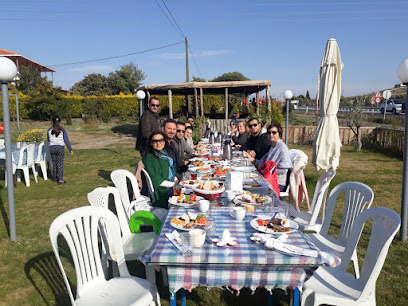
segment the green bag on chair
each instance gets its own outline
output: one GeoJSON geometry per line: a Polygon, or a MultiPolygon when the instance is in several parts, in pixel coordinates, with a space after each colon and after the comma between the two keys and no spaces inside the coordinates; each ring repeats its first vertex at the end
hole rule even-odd
{"type": "Polygon", "coordinates": [[[160,231],[162,224],[160,220],[154,215],[150,212],[141,210],[136,212],[130,217],[129,223],[130,231],[133,233],[141,233],[140,225],[144,225],[148,224],[153,226],[153,229],[156,234],[160,231]]]}

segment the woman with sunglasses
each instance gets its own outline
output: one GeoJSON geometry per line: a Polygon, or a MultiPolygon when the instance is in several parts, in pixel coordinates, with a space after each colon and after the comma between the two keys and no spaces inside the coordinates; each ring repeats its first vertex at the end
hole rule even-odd
{"type": "Polygon", "coordinates": [[[147,153],[143,160],[144,165],[151,178],[154,189],[154,195],[152,203],[153,207],[168,208],[168,199],[172,194],[172,188],[174,185],[174,179],[176,175],[175,164],[172,158],[170,157],[166,148],[167,144],[164,133],[159,131],[151,134],[148,141],[147,153]]]}
{"type": "Polygon", "coordinates": [[[289,150],[285,143],[281,140],[283,130],[280,124],[271,124],[267,129],[267,134],[272,144],[268,152],[259,160],[256,159],[245,153],[244,156],[252,160],[257,168],[260,168],[264,162],[268,161],[272,161],[276,162],[277,166],[277,177],[279,188],[281,191],[285,190],[287,181],[287,173],[289,169],[292,169],[292,164],[289,150]]]}

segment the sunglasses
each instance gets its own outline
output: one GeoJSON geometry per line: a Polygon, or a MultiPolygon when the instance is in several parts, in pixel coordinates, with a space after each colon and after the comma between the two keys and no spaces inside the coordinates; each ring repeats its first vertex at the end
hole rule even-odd
{"type": "Polygon", "coordinates": [[[188,120],[186,121],[188,122],[193,122],[195,121],[190,119],[188,120]]]}
{"type": "Polygon", "coordinates": [[[160,107],[160,104],[149,104],[153,107],[160,107]]]}
{"type": "Polygon", "coordinates": [[[273,134],[274,135],[278,133],[278,131],[270,131],[266,132],[269,134],[273,134]]]}
{"type": "Polygon", "coordinates": [[[181,133],[185,133],[185,130],[177,130],[178,133],[183,132],[181,133]]]}
{"type": "Polygon", "coordinates": [[[162,139],[158,139],[150,141],[152,142],[152,144],[164,143],[165,141],[163,137],[162,139]]]}
{"type": "Polygon", "coordinates": [[[253,125],[249,124],[248,126],[249,128],[256,127],[257,127],[259,123],[255,123],[257,124],[251,124],[253,125]]]}

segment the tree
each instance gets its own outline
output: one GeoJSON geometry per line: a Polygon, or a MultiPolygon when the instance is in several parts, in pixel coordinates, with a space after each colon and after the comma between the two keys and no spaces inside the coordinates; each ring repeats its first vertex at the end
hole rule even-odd
{"type": "Polygon", "coordinates": [[[206,79],[198,77],[194,77],[193,75],[192,80],[194,82],[206,82],[206,79]]]}
{"type": "Polygon", "coordinates": [[[238,72],[228,72],[230,73],[225,73],[220,76],[217,77],[210,81],[213,82],[232,81],[245,81],[250,80],[249,78],[245,77],[242,73],[238,72]]]}
{"type": "Polygon", "coordinates": [[[310,100],[310,95],[308,90],[307,89],[306,98],[306,99],[310,100]]]}
{"type": "Polygon", "coordinates": [[[138,88],[146,77],[143,71],[142,71],[132,62],[126,65],[122,66],[121,65],[121,69],[110,73],[108,78],[111,90],[112,90],[112,94],[117,94],[121,93],[127,94],[134,93],[134,90],[138,88]]]}
{"type": "Polygon", "coordinates": [[[353,132],[356,138],[356,148],[359,152],[360,151],[362,147],[361,134],[360,128],[362,125],[365,119],[365,115],[363,113],[363,107],[366,102],[366,100],[369,101],[369,96],[362,96],[358,98],[353,102],[353,107],[347,112],[345,116],[346,118],[346,122],[348,126],[353,132]]]}
{"type": "Polygon", "coordinates": [[[40,86],[41,86],[45,83],[49,84],[51,83],[47,81],[46,77],[42,77],[40,71],[32,67],[26,67],[22,66],[20,69],[18,76],[19,78],[20,79],[15,82],[16,83],[16,87],[17,89],[25,94],[27,94],[31,91],[35,90],[40,86]]]}
{"type": "Polygon", "coordinates": [[[109,85],[109,81],[107,77],[101,74],[97,73],[93,73],[86,76],[80,81],[74,84],[71,89],[75,93],[84,96],[89,96],[93,95],[98,96],[107,95],[111,94],[111,90],[109,85]]]}

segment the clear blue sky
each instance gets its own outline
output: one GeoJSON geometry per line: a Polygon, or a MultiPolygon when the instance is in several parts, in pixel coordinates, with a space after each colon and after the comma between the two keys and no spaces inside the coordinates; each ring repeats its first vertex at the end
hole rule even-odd
{"type": "MultiPolygon", "coordinates": [[[[239,71],[252,80],[272,80],[271,94],[280,99],[284,90],[291,89],[295,95],[306,94],[307,89],[313,98],[316,93],[319,66],[327,40],[332,37],[337,39],[344,64],[342,79],[342,92],[346,97],[392,87],[399,82],[396,73],[399,63],[408,57],[407,23],[408,17],[408,1],[354,1],[350,0],[316,1],[216,0],[197,1],[191,0],[118,0],[114,1],[100,0],[36,0],[1,0],[0,5],[1,48],[12,50],[47,66],[68,63],[93,60],[143,51],[185,41],[166,9],[165,3],[182,31],[189,41],[196,63],[190,53],[190,78],[194,76],[211,79],[226,72],[239,71]]],[[[177,83],[185,81],[185,54],[184,43],[174,46],[140,54],[103,61],[56,67],[57,71],[54,75],[55,84],[67,89],[90,73],[101,73],[106,75],[133,61],[147,76],[143,83],[177,83]]]]}

